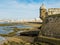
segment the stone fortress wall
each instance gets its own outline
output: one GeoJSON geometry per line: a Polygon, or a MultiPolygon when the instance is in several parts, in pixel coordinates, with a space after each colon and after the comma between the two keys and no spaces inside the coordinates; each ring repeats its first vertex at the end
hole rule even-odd
{"type": "Polygon", "coordinates": [[[48,8],[48,10],[44,4],[42,4],[40,8],[40,17],[43,21],[45,18],[46,17],[52,15],[60,14],[60,8],[48,8]]]}
{"type": "Polygon", "coordinates": [[[40,14],[42,21],[43,19],[43,24],[41,28],[41,31],[42,35],[51,37],[60,38],[60,8],[50,8],[47,10],[43,4],[40,8],[40,14]],[[47,13],[47,14],[46,15],[46,13],[47,13]]]}
{"type": "Polygon", "coordinates": [[[59,22],[60,24],[60,14],[59,16],[55,15],[51,16],[46,17],[45,21],[46,19],[46,22],[51,23],[59,22]]]}
{"type": "Polygon", "coordinates": [[[48,11],[48,15],[60,14],[60,8],[49,8],[48,11]]]}

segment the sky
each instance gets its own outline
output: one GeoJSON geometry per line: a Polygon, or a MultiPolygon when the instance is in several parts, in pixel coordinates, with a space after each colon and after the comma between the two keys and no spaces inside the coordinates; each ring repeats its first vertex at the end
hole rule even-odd
{"type": "Polygon", "coordinates": [[[0,0],[0,19],[12,19],[16,20],[25,19],[32,19],[39,18],[39,9],[43,2],[46,6],[46,8],[60,8],[60,0],[0,0]]]}

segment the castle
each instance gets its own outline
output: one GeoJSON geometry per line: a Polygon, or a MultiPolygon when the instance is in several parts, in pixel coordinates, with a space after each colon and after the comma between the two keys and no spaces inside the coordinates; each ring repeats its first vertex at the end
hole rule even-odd
{"type": "Polygon", "coordinates": [[[45,5],[43,3],[40,8],[40,17],[42,20],[46,18],[45,17],[52,15],[60,14],[60,8],[52,8],[46,9],[45,5]]]}
{"type": "Polygon", "coordinates": [[[42,35],[47,36],[58,38],[60,38],[60,8],[52,8],[46,9],[45,5],[43,3],[42,6],[40,8],[40,17],[43,21],[42,25],[43,24],[41,27],[41,31],[42,35]]]}

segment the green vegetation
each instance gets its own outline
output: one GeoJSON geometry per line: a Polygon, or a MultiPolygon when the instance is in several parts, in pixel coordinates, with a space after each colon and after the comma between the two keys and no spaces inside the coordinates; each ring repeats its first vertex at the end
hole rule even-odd
{"type": "Polygon", "coordinates": [[[18,43],[13,41],[11,42],[5,43],[2,45],[30,45],[32,44],[28,43],[18,42],[18,43]]]}
{"type": "Polygon", "coordinates": [[[9,26],[20,25],[24,25],[24,23],[2,23],[4,24],[0,24],[0,26],[9,26]]]}
{"type": "Polygon", "coordinates": [[[2,44],[5,45],[60,45],[60,39],[52,38],[44,36],[40,36],[37,38],[35,38],[34,42],[30,43],[31,42],[24,42],[24,39],[23,42],[21,40],[17,42],[16,41],[18,40],[14,41],[7,41],[9,42],[2,44]]]}

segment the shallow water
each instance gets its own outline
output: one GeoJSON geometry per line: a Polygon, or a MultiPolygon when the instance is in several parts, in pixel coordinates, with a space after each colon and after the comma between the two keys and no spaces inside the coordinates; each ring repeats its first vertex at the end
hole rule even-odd
{"type": "Polygon", "coordinates": [[[0,26],[0,34],[6,34],[12,32],[14,31],[11,29],[6,28],[8,27],[0,26]]]}
{"type": "Polygon", "coordinates": [[[9,26],[0,26],[0,34],[7,34],[14,31],[12,30],[15,28],[31,28],[31,26],[28,26],[20,24],[19,25],[9,26]]]}
{"type": "MultiPolygon", "coordinates": [[[[7,34],[13,32],[15,31],[12,29],[17,28],[31,28],[31,26],[30,26],[19,24],[11,26],[0,26],[0,34],[7,34]]],[[[0,45],[7,41],[5,37],[0,36],[0,45]]],[[[16,34],[18,34],[23,31],[17,31],[20,32],[16,34]]],[[[1,22],[0,24],[2,24],[1,22]]]]}

